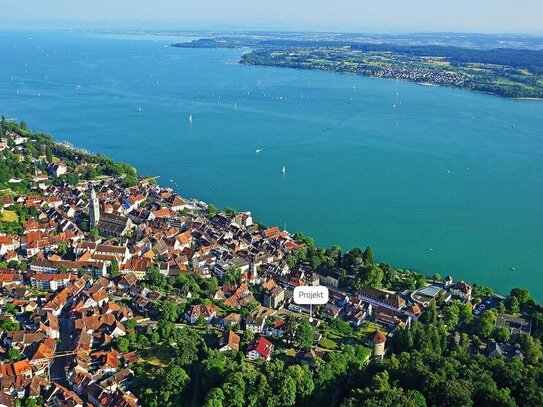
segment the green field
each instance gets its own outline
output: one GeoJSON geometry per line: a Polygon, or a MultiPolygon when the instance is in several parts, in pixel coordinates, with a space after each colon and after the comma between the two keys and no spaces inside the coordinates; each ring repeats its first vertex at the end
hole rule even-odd
{"type": "Polygon", "coordinates": [[[543,73],[539,67],[520,67],[491,63],[476,62],[470,63],[456,63],[444,56],[422,56],[386,51],[364,51],[343,47],[298,47],[281,49],[257,49],[243,56],[241,62],[246,64],[321,70],[375,77],[405,80],[415,82],[462,88],[513,98],[543,98],[543,73]]]}
{"type": "Polygon", "coordinates": [[[1,216],[0,220],[7,222],[18,222],[19,220],[17,213],[15,211],[5,210],[3,210],[1,216]]]}

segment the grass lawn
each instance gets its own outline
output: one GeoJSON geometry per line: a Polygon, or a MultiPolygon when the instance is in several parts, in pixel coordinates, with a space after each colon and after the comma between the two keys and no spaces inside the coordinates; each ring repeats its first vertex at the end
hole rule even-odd
{"type": "Polygon", "coordinates": [[[157,346],[150,349],[144,350],[140,352],[140,356],[143,361],[147,364],[160,367],[167,367],[168,363],[171,359],[172,355],[172,351],[170,347],[166,345],[167,346],[157,346]]]}
{"type": "Polygon", "coordinates": [[[286,355],[291,357],[295,357],[296,353],[295,349],[292,348],[288,350],[285,353],[286,355]]]}
{"type": "Polygon", "coordinates": [[[328,349],[332,349],[332,350],[337,348],[337,343],[334,341],[326,337],[323,337],[319,344],[322,348],[328,349]]]}
{"type": "Polygon", "coordinates": [[[2,221],[11,222],[18,222],[19,220],[17,213],[15,211],[5,210],[2,213],[1,219],[2,221]]]}
{"type": "Polygon", "coordinates": [[[357,329],[356,328],[356,333],[359,338],[364,338],[373,335],[377,329],[383,329],[382,327],[372,322],[365,322],[364,324],[357,329]]]}
{"type": "Polygon", "coordinates": [[[372,353],[372,349],[368,347],[363,347],[362,349],[361,347],[363,354],[363,360],[366,361],[370,357],[372,353]]]}
{"type": "Polygon", "coordinates": [[[325,337],[334,342],[335,342],[336,346],[340,344],[346,344],[350,345],[361,344],[365,343],[365,341],[363,341],[358,338],[354,335],[345,336],[341,336],[335,333],[331,332],[326,335],[327,336],[325,337]]]}

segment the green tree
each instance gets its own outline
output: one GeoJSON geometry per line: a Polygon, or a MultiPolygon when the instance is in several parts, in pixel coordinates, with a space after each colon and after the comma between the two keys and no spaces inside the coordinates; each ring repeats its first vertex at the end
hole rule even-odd
{"type": "Polygon", "coordinates": [[[370,265],[374,264],[374,260],[373,253],[371,247],[367,246],[365,250],[362,254],[362,258],[365,265],[370,265]]]}
{"type": "Polygon", "coordinates": [[[508,328],[504,327],[499,327],[501,328],[496,328],[494,331],[494,337],[497,342],[508,342],[510,339],[510,332],[508,328]]]}
{"type": "Polygon", "coordinates": [[[202,339],[198,333],[198,332],[193,329],[184,329],[174,328],[174,334],[171,340],[175,341],[176,356],[179,364],[184,367],[189,366],[198,359],[199,347],[202,343],[202,339]]]}
{"type": "Polygon", "coordinates": [[[331,328],[336,330],[339,335],[345,337],[351,336],[353,333],[353,329],[351,325],[347,322],[339,319],[334,319],[329,323],[331,328]]]}
{"type": "Polygon", "coordinates": [[[406,286],[409,290],[415,290],[416,288],[416,281],[415,277],[411,274],[405,278],[405,282],[406,286]]]}
{"type": "Polygon", "coordinates": [[[125,175],[122,181],[122,185],[125,187],[130,187],[138,185],[138,181],[136,177],[134,175],[128,174],[126,175],[125,175]]]}
{"type": "Polygon", "coordinates": [[[213,276],[209,278],[207,278],[202,280],[201,285],[202,290],[206,291],[210,294],[214,294],[218,287],[218,282],[217,277],[213,276]]]}
{"type": "MultiPolygon", "coordinates": [[[[38,405],[37,401],[33,398],[26,398],[24,401],[24,407],[37,407],[38,405]]],[[[40,405],[42,405],[41,403],[40,405]]]]}
{"type": "Polygon", "coordinates": [[[18,361],[21,357],[21,352],[16,348],[12,347],[8,350],[7,354],[7,358],[10,362],[14,362],[18,361]]]}
{"type": "Polygon", "coordinates": [[[226,400],[228,400],[228,406],[239,407],[245,407],[245,397],[246,385],[243,373],[238,371],[230,375],[229,377],[222,387],[223,392],[226,400]]]}
{"type": "Polygon", "coordinates": [[[130,343],[128,339],[124,337],[120,337],[116,342],[116,347],[119,352],[124,353],[128,352],[130,343]]]}
{"type": "Polygon", "coordinates": [[[209,204],[207,210],[207,214],[208,218],[212,218],[217,215],[219,211],[217,207],[215,205],[211,204],[209,204]]]}
{"type": "Polygon", "coordinates": [[[363,273],[363,281],[365,285],[375,288],[382,288],[382,282],[384,274],[380,267],[372,263],[363,273]]]}
{"type": "Polygon", "coordinates": [[[398,276],[397,272],[391,265],[387,264],[381,264],[380,266],[383,271],[384,274],[382,283],[383,287],[388,288],[390,288],[393,284],[393,283],[397,281],[398,276]]]}
{"type": "Polygon", "coordinates": [[[461,303],[463,304],[459,304],[459,310],[460,322],[464,324],[465,325],[470,325],[473,321],[473,310],[472,308],[469,304],[465,303],[461,303]]]}
{"type": "Polygon", "coordinates": [[[362,258],[362,253],[361,249],[357,248],[353,248],[344,255],[342,259],[342,265],[343,267],[352,271],[355,266],[356,260],[360,258],[361,260],[362,258]]]}
{"type": "Polygon", "coordinates": [[[443,383],[444,387],[443,392],[440,397],[442,405],[449,406],[458,406],[456,407],[472,406],[471,394],[472,384],[465,380],[448,380],[443,383]]]}
{"type": "Polygon", "coordinates": [[[506,302],[506,307],[510,313],[516,313],[520,312],[520,304],[518,298],[511,295],[507,297],[506,302]]]}
{"type": "Polygon", "coordinates": [[[295,383],[296,390],[297,396],[301,399],[308,398],[313,392],[315,388],[312,372],[307,365],[292,365],[287,368],[286,374],[290,376],[295,383]]]}
{"type": "Polygon", "coordinates": [[[10,317],[6,315],[4,320],[0,322],[0,328],[3,332],[16,331],[21,329],[21,324],[10,317]]]}
{"type": "Polygon", "coordinates": [[[415,277],[415,287],[418,289],[423,288],[426,284],[426,279],[424,275],[420,273],[417,273],[415,277]]]}
{"type": "Polygon", "coordinates": [[[228,216],[234,216],[236,214],[236,210],[232,208],[228,207],[226,209],[225,207],[224,213],[228,216]]]}
{"type": "Polygon", "coordinates": [[[137,321],[134,319],[130,319],[124,323],[125,328],[128,329],[134,329],[137,325],[137,321]]]}
{"type": "Polygon", "coordinates": [[[478,335],[484,338],[489,338],[493,332],[496,319],[496,315],[491,310],[487,310],[482,312],[478,325],[477,330],[478,335]]]}
{"type": "Polygon", "coordinates": [[[521,348],[524,354],[526,361],[530,364],[535,365],[539,362],[543,355],[541,342],[540,339],[535,338],[531,336],[522,335],[520,340],[521,348]]]}
{"type": "Polygon", "coordinates": [[[200,364],[202,372],[202,387],[205,389],[210,389],[219,387],[222,384],[226,370],[231,361],[225,356],[225,354],[214,349],[207,349],[207,354],[204,360],[200,364]]]}
{"type": "Polygon", "coordinates": [[[479,285],[477,284],[473,284],[472,291],[472,296],[481,298],[484,297],[489,297],[493,295],[494,293],[492,289],[488,287],[479,285]]]}
{"type": "Polygon", "coordinates": [[[47,146],[46,149],[46,154],[45,152],[47,162],[50,163],[54,162],[53,161],[53,158],[52,151],[50,146],[47,146]]]}
{"type": "Polygon", "coordinates": [[[68,244],[66,241],[62,241],[58,246],[57,252],[60,257],[64,257],[68,251],[68,244]]]}
{"type": "Polygon", "coordinates": [[[213,388],[207,393],[204,404],[204,407],[223,407],[225,399],[225,396],[223,392],[220,388],[213,388]]]}
{"type": "Polygon", "coordinates": [[[519,305],[523,306],[529,301],[532,299],[531,295],[528,289],[524,288],[513,288],[510,293],[510,296],[517,298],[519,305]]]}
{"type": "Polygon", "coordinates": [[[297,338],[300,324],[300,319],[289,313],[285,318],[283,326],[284,338],[288,344],[292,344],[297,338]]]}
{"type": "Polygon", "coordinates": [[[506,313],[506,309],[505,305],[503,301],[500,301],[496,309],[498,313],[502,314],[505,313],[506,313]]]}
{"type": "Polygon", "coordinates": [[[341,265],[342,251],[341,247],[338,245],[333,245],[333,246],[325,251],[325,258],[326,256],[325,266],[328,268],[335,268],[341,265]]]}
{"type": "Polygon", "coordinates": [[[277,398],[275,406],[279,407],[286,406],[294,406],[296,402],[296,383],[293,377],[287,375],[283,375],[281,380],[280,385],[276,392],[274,392],[269,400],[270,404],[273,405],[274,398],[277,398]]]}
{"type": "Polygon", "coordinates": [[[174,322],[179,318],[179,309],[178,305],[174,302],[169,300],[165,300],[162,305],[161,310],[161,318],[167,321],[174,322]]]}
{"type": "Polygon", "coordinates": [[[4,307],[4,312],[14,315],[16,314],[17,310],[17,308],[13,303],[9,302],[4,307]]]}
{"type": "Polygon", "coordinates": [[[165,374],[161,384],[160,391],[162,398],[167,402],[171,402],[175,405],[179,405],[181,400],[181,396],[187,385],[190,379],[189,377],[183,368],[174,365],[173,367],[168,368],[165,374]]]}
{"type": "Polygon", "coordinates": [[[450,331],[458,325],[460,317],[460,311],[459,306],[457,301],[454,301],[446,307],[443,311],[443,315],[444,321],[450,331]]]}
{"type": "Polygon", "coordinates": [[[437,323],[438,313],[436,303],[434,299],[430,302],[430,303],[428,307],[421,317],[421,321],[430,324],[434,325],[437,323]]]}
{"type": "Polygon", "coordinates": [[[113,278],[119,275],[119,263],[116,257],[112,257],[111,259],[111,263],[109,267],[109,274],[111,278],[113,278]]]}
{"type": "Polygon", "coordinates": [[[296,337],[298,344],[300,348],[306,351],[310,350],[313,344],[313,329],[310,323],[305,321],[299,325],[298,328],[296,337]]]}
{"type": "Polygon", "coordinates": [[[532,313],[532,328],[535,336],[542,336],[543,334],[543,312],[539,311],[532,313]]]}
{"type": "Polygon", "coordinates": [[[161,273],[157,267],[151,267],[147,269],[146,276],[145,276],[148,283],[152,286],[160,288],[164,288],[167,284],[166,277],[161,273]]]}
{"type": "Polygon", "coordinates": [[[255,337],[254,332],[251,330],[253,329],[246,329],[243,335],[243,345],[245,346],[253,341],[255,337]]]}
{"type": "Polygon", "coordinates": [[[231,267],[227,272],[223,274],[223,282],[224,284],[235,285],[239,284],[241,281],[241,270],[237,267],[231,267]]]}
{"type": "Polygon", "coordinates": [[[68,184],[73,186],[77,185],[79,181],[79,177],[75,174],[70,172],[65,175],[65,179],[68,184]]]}

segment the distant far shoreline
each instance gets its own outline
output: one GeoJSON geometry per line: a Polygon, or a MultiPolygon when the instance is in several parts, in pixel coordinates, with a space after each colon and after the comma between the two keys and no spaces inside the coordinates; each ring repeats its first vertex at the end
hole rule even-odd
{"type": "Polygon", "coordinates": [[[242,55],[240,63],[248,65],[282,67],[310,70],[317,70],[388,79],[403,80],[428,86],[443,86],[469,90],[511,99],[532,100],[543,100],[543,50],[535,49],[501,48],[482,49],[443,45],[402,45],[380,42],[372,43],[347,40],[306,38],[302,35],[294,38],[274,37],[261,38],[248,35],[238,35],[229,37],[202,38],[188,42],[172,44],[173,47],[186,48],[250,48],[249,52],[242,55]]]}

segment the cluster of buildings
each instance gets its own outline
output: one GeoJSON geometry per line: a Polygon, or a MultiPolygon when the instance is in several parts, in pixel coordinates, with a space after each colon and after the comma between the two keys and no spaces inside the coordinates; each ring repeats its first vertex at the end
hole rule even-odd
{"type": "MultiPolygon", "coordinates": [[[[428,59],[412,56],[389,53],[385,56],[352,49],[316,48],[318,49],[303,49],[299,51],[290,49],[286,52],[278,52],[273,60],[266,59],[264,65],[288,66],[292,67],[324,70],[382,78],[404,80],[435,85],[452,86],[462,87],[466,82],[468,78],[466,74],[443,68],[446,61],[436,59],[435,65],[428,59]]],[[[258,52],[255,58],[245,59],[245,63],[260,64],[258,52]]],[[[268,52],[264,52],[261,56],[266,57],[268,52]]]]}
{"type": "MultiPolygon", "coordinates": [[[[140,284],[151,267],[157,267],[164,276],[173,277],[183,273],[209,278],[214,275],[220,278],[236,269],[242,280],[242,284],[222,285],[215,297],[234,309],[257,303],[248,286],[267,281],[257,270],[264,264],[277,264],[290,252],[300,246],[286,233],[273,228],[263,230],[254,224],[249,211],[228,216],[219,214],[210,219],[206,216],[207,204],[195,201],[188,202],[171,190],[158,187],[150,180],[143,180],[137,187],[123,188],[121,179],[105,179],[72,186],[53,181],[68,173],[86,170],[90,164],[68,165],[58,161],[43,173],[36,168],[35,175],[29,175],[32,193],[2,196],[0,211],[15,213],[19,207],[32,215],[21,222],[22,234],[0,234],[0,259],[10,266],[0,269],[0,393],[3,405],[13,406],[16,399],[42,397],[47,405],[82,406],[88,404],[113,407],[137,405],[137,398],[127,390],[134,376],[129,366],[139,360],[135,353],[121,353],[112,345],[119,338],[135,331],[124,326],[136,313],[140,316],[152,313],[164,298],[161,292],[149,289],[140,284]]],[[[217,319],[216,307],[201,304],[186,309],[186,324],[209,323],[217,319]]],[[[269,359],[273,346],[260,335],[251,346],[248,357],[269,359]]],[[[272,307],[280,307],[282,291],[271,287],[269,295],[272,307]]],[[[239,350],[239,337],[233,331],[225,346],[239,350]]],[[[241,318],[231,315],[220,320],[223,325],[239,325],[241,318]]],[[[25,139],[15,145],[13,152],[23,157],[25,139]]],[[[175,300],[190,297],[190,293],[178,292],[175,300]]]]}
{"type": "Polygon", "coordinates": [[[418,68],[416,65],[411,66],[398,64],[399,65],[380,66],[375,68],[367,66],[356,68],[356,73],[368,76],[391,79],[407,80],[415,82],[430,83],[435,85],[454,86],[462,86],[466,81],[466,76],[457,72],[439,69],[418,68]]]}
{"type": "Polygon", "coordinates": [[[133,372],[126,366],[138,360],[135,354],[117,352],[111,345],[114,340],[129,333],[123,324],[134,316],[132,310],[109,299],[117,290],[115,284],[105,277],[94,278],[87,274],[80,275],[76,273],[60,274],[23,272],[3,268],[1,272],[2,288],[1,343],[0,350],[3,360],[0,366],[0,390],[7,406],[12,405],[15,399],[41,397],[47,405],[82,406],[88,401],[95,405],[106,406],[137,406],[137,400],[127,389],[133,377],[133,372]],[[47,282],[48,286],[35,287],[36,278],[47,282]]]}
{"type": "MultiPolygon", "coordinates": [[[[290,234],[275,227],[265,228],[254,223],[250,212],[219,213],[209,217],[206,203],[184,199],[170,189],[160,187],[150,180],[142,179],[136,187],[124,187],[121,179],[110,178],[80,183],[75,186],[49,182],[65,174],[68,166],[58,161],[44,173],[37,172],[31,177],[31,194],[1,197],[1,211],[12,211],[14,207],[31,208],[35,214],[22,222],[22,235],[0,234],[0,258],[10,266],[0,270],[0,392],[3,405],[12,406],[15,399],[43,397],[47,405],[74,406],[92,405],[110,407],[137,406],[137,398],[128,390],[135,373],[129,367],[139,359],[134,352],[121,353],[112,345],[120,338],[135,331],[125,324],[136,317],[156,315],[166,294],[140,284],[152,267],[168,278],[184,274],[206,279],[216,276],[222,283],[214,293],[211,305],[197,304],[186,307],[183,318],[186,325],[208,324],[223,332],[219,345],[221,351],[240,350],[240,329],[250,330],[256,335],[246,350],[246,358],[269,360],[274,352],[273,338],[283,338],[285,318],[289,314],[309,313],[309,308],[292,303],[293,288],[302,285],[327,285],[331,296],[327,304],[314,308],[314,343],[318,344],[322,337],[318,330],[319,319],[339,319],[357,327],[370,320],[381,327],[370,340],[375,356],[382,357],[385,351],[386,333],[410,324],[420,316],[430,300],[441,293],[469,302],[472,288],[463,282],[453,284],[452,280],[411,293],[397,293],[367,287],[355,295],[341,288],[339,271],[322,267],[315,270],[306,265],[288,266],[287,255],[302,247],[290,234]],[[259,307],[259,311],[242,318],[242,309],[259,307]]],[[[177,290],[170,300],[180,303],[192,297],[189,291],[177,290]]],[[[300,359],[305,362],[319,351],[314,349],[300,359]]],[[[89,165],[82,163],[69,171],[86,170],[89,165]]],[[[21,154],[20,142],[15,148],[21,154]]]]}

